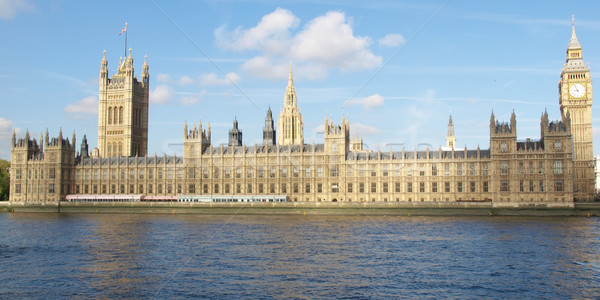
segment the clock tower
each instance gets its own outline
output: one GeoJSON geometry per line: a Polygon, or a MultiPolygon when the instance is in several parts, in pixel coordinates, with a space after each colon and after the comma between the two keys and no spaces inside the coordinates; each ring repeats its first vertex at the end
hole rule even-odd
{"type": "Polygon", "coordinates": [[[593,147],[592,118],[592,80],[589,68],[584,62],[582,58],[582,49],[575,32],[574,22],[573,18],[571,39],[567,49],[567,55],[566,62],[563,69],[559,83],[559,101],[562,119],[565,120],[568,114],[571,120],[571,132],[573,140],[574,184],[574,198],[578,201],[589,201],[593,198],[594,190],[593,147]]]}

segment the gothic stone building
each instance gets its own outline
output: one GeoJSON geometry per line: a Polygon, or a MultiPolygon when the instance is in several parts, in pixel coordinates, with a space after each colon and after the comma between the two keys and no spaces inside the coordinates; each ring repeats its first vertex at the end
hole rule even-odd
{"type": "Polygon", "coordinates": [[[559,83],[560,121],[549,122],[546,111],[540,117],[540,139],[519,141],[517,137],[517,123],[514,111],[509,122],[501,122],[491,115],[489,149],[457,149],[453,122],[449,121],[446,147],[421,151],[404,149],[397,152],[367,151],[362,148],[362,138],[350,139],[349,121],[343,117],[339,125],[326,118],[324,122],[324,140],[322,144],[304,144],[302,119],[293,83],[291,68],[283,106],[275,130],[271,109],[267,111],[262,144],[249,146],[242,143],[242,133],[235,120],[227,145],[212,146],[210,124],[205,129],[201,123],[183,129],[184,156],[147,156],[149,65],[144,61],[141,82],[135,77],[131,54],[119,63],[118,73],[108,78],[106,56],[101,61],[98,148],[90,157],[85,134],[78,152],[74,132],[70,141],[59,130],[58,137],[50,139],[48,133],[37,140],[31,138],[28,132],[18,140],[13,132],[10,201],[17,203],[50,203],[66,199],[66,195],[141,195],[169,199],[182,195],[287,195],[290,201],[307,202],[394,202],[413,203],[490,202],[495,206],[543,205],[550,206],[573,206],[574,201],[588,201],[592,198],[593,185],[591,116],[592,88],[589,68],[583,63],[580,46],[573,27],[565,64],[559,83]]]}

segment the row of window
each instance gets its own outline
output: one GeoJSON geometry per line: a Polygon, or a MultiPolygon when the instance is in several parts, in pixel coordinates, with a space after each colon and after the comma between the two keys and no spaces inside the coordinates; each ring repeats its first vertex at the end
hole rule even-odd
{"type": "MultiPolygon", "coordinates": [[[[44,179],[44,171],[43,169],[39,170],[36,169],[32,170],[28,170],[27,175],[27,179],[38,179],[38,175],[39,175],[39,179],[44,179]]],[[[55,179],[56,177],[56,172],[54,168],[49,168],[47,173],[48,179],[55,179]]],[[[19,180],[23,178],[21,169],[16,169],[15,172],[15,179],[19,180]]]]}
{"type": "MultiPolygon", "coordinates": [[[[540,192],[544,192],[545,188],[543,179],[539,181],[537,186],[535,186],[534,181],[530,180],[527,182],[523,180],[520,180],[519,185],[519,192],[525,192],[527,191],[532,192],[536,190],[540,192]]],[[[554,180],[554,192],[564,192],[564,180],[554,180]]],[[[510,184],[508,180],[504,180],[500,182],[500,192],[510,192],[510,184]]]]}
{"type": "MultiPolygon", "coordinates": [[[[534,168],[534,162],[529,160],[528,167],[528,174],[532,174],[536,173],[543,174],[544,170],[544,165],[542,161],[538,162],[537,169],[534,168]]],[[[564,174],[563,165],[563,161],[559,160],[555,160],[553,164],[553,174],[564,174]]],[[[510,172],[509,161],[501,161],[500,164],[500,174],[509,174],[510,172]]],[[[519,174],[525,174],[525,164],[521,161],[519,164],[519,174]]]]}

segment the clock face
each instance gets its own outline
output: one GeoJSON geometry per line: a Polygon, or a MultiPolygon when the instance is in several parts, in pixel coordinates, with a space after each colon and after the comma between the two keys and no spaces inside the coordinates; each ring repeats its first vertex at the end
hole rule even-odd
{"type": "Polygon", "coordinates": [[[584,96],[585,94],[585,86],[579,83],[578,83],[571,85],[569,89],[569,92],[572,97],[579,98],[584,96]]]}

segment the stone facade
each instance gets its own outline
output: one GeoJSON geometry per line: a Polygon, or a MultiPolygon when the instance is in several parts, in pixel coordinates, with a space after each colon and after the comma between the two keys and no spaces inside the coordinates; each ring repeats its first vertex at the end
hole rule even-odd
{"type": "Polygon", "coordinates": [[[108,78],[108,64],[105,53],[101,63],[99,86],[98,146],[100,157],[123,156],[147,156],[149,92],[149,73],[146,58],[144,62],[141,83],[134,75],[133,60],[130,49],[129,56],[119,62],[118,71],[112,78],[108,78]]]}
{"type": "MultiPolygon", "coordinates": [[[[19,140],[13,133],[10,201],[27,203],[54,202],[65,199],[68,194],[87,194],[104,195],[127,194],[147,195],[155,198],[185,195],[287,195],[290,201],[307,202],[362,202],[415,203],[490,202],[495,206],[522,206],[526,205],[573,206],[576,197],[584,201],[593,197],[578,176],[585,178],[594,168],[585,169],[585,164],[592,142],[586,128],[591,127],[591,110],[587,115],[592,96],[589,69],[573,78],[569,67],[573,63],[569,57],[559,85],[562,116],[560,121],[549,121],[547,111],[540,114],[540,139],[517,140],[517,122],[514,111],[509,122],[501,122],[491,113],[489,149],[455,149],[454,124],[449,120],[446,147],[437,149],[389,151],[370,151],[362,149],[362,137],[350,138],[350,121],[343,117],[339,125],[325,118],[323,143],[304,144],[302,132],[302,120],[293,83],[291,70],[276,133],[270,107],[266,117],[262,144],[249,146],[242,143],[242,136],[236,120],[231,131],[228,145],[212,146],[210,124],[204,129],[202,122],[189,128],[186,121],[183,131],[183,156],[146,156],[148,67],[145,61],[140,84],[133,76],[133,65],[121,62],[118,75],[114,76],[109,86],[122,74],[128,78],[114,92],[106,91],[102,79],[107,77],[105,57],[101,65],[100,112],[99,131],[123,127],[128,133],[118,138],[109,134],[99,138],[100,154],[89,157],[87,141],[84,136],[79,154],[75,148],[75,133],[70,141],[60,134],[50,141],[48,134],[38,142],[27,134],[19,140]],[[588,92],[576,102],[564,93],[577,82],[585,82],[588,92]],[[110,119],[110,107],[120,107],[122,103],[127,116],[123,126],[110,119]],[[122,89],[131,92],[132,97],[116,99],[107,97],[122,89]],[[111,150],[105,145],[123,142],[124,150],[111,150]],[[145,134],[136,134],[137,130],[145,127],[145,134]],[[127,82],[134,84],[132,89],[127,90],[127,82]]],[[[567,54],[581,53],[571,49],[573,38],[567,54]]],[[[130,55],[125,62],[133,62],[130,55]]]]}

